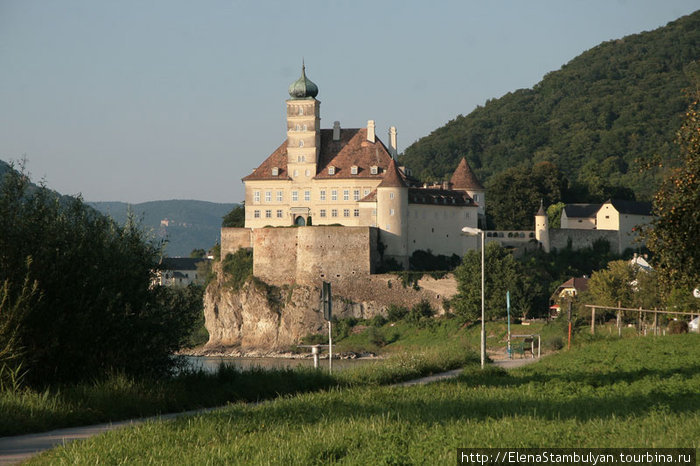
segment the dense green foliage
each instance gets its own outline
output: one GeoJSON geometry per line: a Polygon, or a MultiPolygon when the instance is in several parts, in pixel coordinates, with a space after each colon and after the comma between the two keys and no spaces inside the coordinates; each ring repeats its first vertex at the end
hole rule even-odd
{"type": "Polygon", "coordinates": [[[234,254],[229,253],[222,261],[222,271],[226,279],[226,285],[230,287],[233,291],[239,291],[248,278],[252,277],[253,269],[253,253],[251,249],[239,248],[234,254]]]}
{"type": "Polygon", "coordinates": [[[655,262],[658,266],[661,280],[668,294],[671,290],[676,289],[689,295],[692,289],[700,286],[700,203],[700,91],[696,91],[691,105],[687,112],[682,126],[676,138],[680,148],[681,166],[671,172],[654,198],[654,211],[656,218],[647,234],[648,248],[655,253],[655,262]]]}
{"type": "MultiPolygon", "coordinates": [[[[639,200],[650,199],[658,186],[663,174],[658,170],[640,173],[640,161],[672,160],[676,157],[671,143],[686,104],[682,91],[694,82],[700,50],[700,11],[655,30],[603,43],[573,59],[559,70],[549,73],[532,89],[522,89],[488,101],[466,116],[459,116],[407,148],[399,159],[423,179],[447,180],[463,156],[488,188],[492,187],[492,177],[512,167],[528,172],[539,162],[552,162],[570,180],[578,202],[603,201],[621,187],[632,189],[639,200]]],[[[534,204],[527,212],[534,212],[534,204]]]]}
{"type": "Polygon", "coordinates": [[[232,227],[241,228],[245,226],[245,208],[241,205],[237,205],[229,212],[223,217],[222,223],[221,227],[232,227]]]}
{"type": "Polygon", "coordinates": [[[236,405],[211,413],[165,422],[150,423],[113,432],[82,442],[76,442],[43,454],[33,462],[40,464],[150,463],[293,464],[448,464],[457,462],[460,447],[581,447],[585,448],[664,447],[698,448],[700,435],[700,368],[696,356],[700,351],[700,339],[695,334],[661,338],[643,338],[603,341],[556,355],[529,366],[507,372],[496,368],[479,369],[476,364],[469,366],[458,379],[423,386],[405,387],[364,387],[305,394],[256,405],[236,405]]]}
{"type": "Polygon", "coordinates": [[[191,331],[193,321],[201,308],[201,294],[150,286],[159,253],[156,247],[145,241],[144,234],[132,222],[122,228],[75,198],[60,201],[46,187],[31,189],[26,175],[13,171],[6,172],[0,183],[0,304],[0,346],[14,348],[0,364],[12,371],[18,368],[26,375],[25,380],[35,385],[97,377],[109,371],[121,371],[132,374],[156,374],[168,372],[172,365],[171,353],[180,347],[191,331]]]}
{"type": "MultiPolygon", "coordinates": [[[[506,294],[510,290],[511,312],[513,316],[523,317],[532,312],[533,296],[542,293],[540,284],[533,281],[531,277],[525,274],[522,264],[516,260],[509,251],[496,242],[486,244],[485,259],[485,317],[489,320],[505,317],[507,313],[506,294]]],[[[455,276],[458,282],[459,294],[451,300],[451,309],[457,314],[467,320],[476,320],[481,318],[481,251],[470,250],[465,256],[462,263],[455,271],[455,276]]]]}

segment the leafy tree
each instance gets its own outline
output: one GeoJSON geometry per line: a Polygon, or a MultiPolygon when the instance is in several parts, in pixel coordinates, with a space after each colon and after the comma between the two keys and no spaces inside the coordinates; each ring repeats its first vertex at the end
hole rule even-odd
{"type": "Polygon", "coordinates": [[[193,249],[190,254],[190,258],[205,258],[206,256],[206,251],[203,249],[193,249]]]}
{"type": "Polygon", "coordinates": [[[223,217],[222,226],[223,227],[241,228],[245,226],[245,209],[243,205],[239,205],[234,208],[227,214],[223,217]]]}
{"type": "Polygon", "coordinates": [[[647,246],[654,254],[661,282],[667,293],[674,288],[686,291],[689,295],[692,289],[700,285],[700,250],[697,246],[700,241],[700,91],[695,91],[694,100],[690,106],[677,136],[682,164],[679,168],[671,170],[654,198],[654,213],[656,218],[646,233],[647,246]]]}
{"type": "Polygon", "coordinates": [[[606,269],[594,272],[589,280],[587,294],[592,300],[594,304],[605,306],[617,306],[619,302],[623,307],[631,307],[634,303],[633,296],[634,292],[632,283],[635,279],[635,269],[629,265],[627,261],[618,260],[609,263],[606,269]]]}
{"type": "Polygon", "coordinates": [[[0,180],[0,275],[2,310],[0,314],[0,328],[17,328],[10,356],[27,372],[27,381],[34,384],[75,381],[99,376],[108,371],[154,375],[167,373],[173,366],[172,353],[180,347],[187,337],[201,305],[190,294],[150,286],[159,255],[158,248],[145,240],[144,233],[131,222],[122,227],[83,204],[81,199],[57,197],[45,187],[31,188],[27,175],[11,170],[0,180]]]}
{"type": "MultiPolygon", "coordinates": [[[[512,313],[525,316],[532,308],[533,297],[538,292],[536,284],[523,274],[522,266],[509,251],[501,247],[497,242],[487,243],[485,254],[485,315],[488,320],[505,317],[507,312],[506,305],[506,292],[510,290],[512,313]]],[[[476,320],[481,318],[481,252],[472,250],[465,255],[462,264],[455,269],[455,276],[458,282],[458,294],[451,302],[451,306],[457,314],[468,320],[476,320]]]]}
{"type": "Polygon", "coordinates": [[[550,228],[561,228],[561,217],[563,209],[566,204],[562,202],[558,202],[558,203],[550,205],[547,208],[548,223],[550,228]]]}

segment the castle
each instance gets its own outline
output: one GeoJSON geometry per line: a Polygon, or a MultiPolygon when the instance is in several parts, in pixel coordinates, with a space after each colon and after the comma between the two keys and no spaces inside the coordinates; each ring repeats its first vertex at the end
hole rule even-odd
{"type": "MultiPolygon", "coordinates": [[[[254,248],[256,276],[279,275],[277,270],[263,270],[265,262],[278,268],[282,253],[296,257],[292,268],[305,270],[329,259],[306,253],[335,254],[330,250],[337,247],[338,259],[345,265],[359,257],[363,258],[357,273],[372,273],[379,260],[393,260],[406,269],[412,253],[417,250],[430,250],[434,254],[462,256],[467,249],[475,247],[475,239],[459,234],[464,226],[476,227],[484,214],[485,190],[464,158],[448,181],[432,185],[422,185],[412,177],[408,169],[397,165],[397,132],[395,127],[390,128],[388,148],[375,133],[375,121],[369,120],[365,128],[342,128],[337,120],[331,129],[321,129],[320,104],[317,86],[308,79],[303,66],[301,77],[289,86],[289,98],[286,102],[286,140],[243,180],[245,187],[245,230],[222,229],[222,255],[243,246],[254,248]],[[265,248],[275,256],[266,261],[260,248],[265,248]],[[271,227],[306,227],[303,232],[271,227]],[[302,264],[298,264],[300,255],[308,255],[302,264]],[[356,251],[349,246],[358,242],[356,251]]],[[[319,269],[310,278],[326,275],[319,269]]]]}
{"type": "MultiPolygon", "coordinates": [[[[463,227],[485,225],[486,191],[463,157],[449,181],[431,185],[422,184],[411,176],[410,170],[397,164],[397,130],[391,126],[388,147],[376,136],[374,120],[369,120],[364,128],[342,128],[337,120],[331,129],[321,129],[320,104],[317,87],[307,76],[303,65],[301,75],[288,89],[290,98],[286,100],[286,140],[243,180],[245,187],[245,228],[221,228],[221,256],[234,252],[240,247],[253,249],[254,275],[272,284],[301,283],[318,284],[320,280],[354,280],[374,273],[381,262],[393,261],[407,269],[409,257],[417,250],[430,251],[434,254],[463,256],[468,249],[477,249],[477,238],[460,234],[463,227]]],[[[608,241],[614,251],[621,252],[634,244],[636,225],[647,223],[651,219],[649,206],[640,209],[637,203],[609,202],[593,207],[567,206],[562,216],[562,229],[550,229],[543,208],[535,215],[536,231],[500,232],[485,231],[486,242],[497,241],[506,246],[518,248],[539,245],[545,250],[564,248],[569,244],[576,249],[588,246],[600,238],[608,241]]]]}

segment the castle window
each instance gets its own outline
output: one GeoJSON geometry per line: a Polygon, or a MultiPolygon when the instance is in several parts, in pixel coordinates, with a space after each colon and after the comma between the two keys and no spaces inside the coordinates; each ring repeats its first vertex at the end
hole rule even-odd
{"type": "Polygon", "coordinates": [[[344,201],[348,201],[349,199],[349,190],[343,190],[343,199],[344,201]]]}
{"type": "Polygon", "coordinates": [[[310,201],[310,192],[311,191],[308,190],[304,191],[304,201],[310,201]]]}
{"type": "Polygon", "coordinates": [[[282,202],[283,200],[283,191],[277,191],[276,198],[278,202],[282,202]]]}
{"type": "Polygon", "coordinates": [[[280,209],[279,208],[276,212],[277,219],[278,218],[283,218],[283,211],[280,209]]]}
{"type": "Polygon", "coordinates": [[[354,217],[359,217],[360,215],[359,209],[354,209],[353,213],[354,217]]]}
{"type": "Polygon", "coordinates": [[[277,167],[273,167],[272,170],[272,176],[278,176],[279,174],[279,168],[277,167]]]}
{"type": "Polygon", "coordinates": [[[350,215],[350,210],[348,209],[344,209],[343,212],[343,216],[345,217],[349,217],[350,215]]]}
{"type": "Polygon", "coordinates": [[[392,191],[390,194],[390,199],[394,199],[394,194],[392,191]]]}
{"type": "Polygon", "coordinates": [[[304,114],[303,107],[299,106],[298,109],[298,115],[302,115],[304,114]]]}
{"type": "Polygon", "coordinates": [[[357,175],[358,173],[358,167],[356,166],[352,166],[351,169],[351,174],[353,175],[357,175]]]}
{"type": "Polygon", "coordinates": [[[297,162],[305,162],[305,156],[303,155],[299,155],[297,158],[297,162]]]}
{"type": "Polygon", "coordinates": [[[369,195],[370,191],[370,190],[371,189],[365,188],[363,194],[364,192],[364,196],[365,196],[369,195]]]}
{"type": "Polygon", "coordinates": [[[338,215],[338,210],[336,209],[332,209],[331,212],[331,216],[333,217],[337,217],[338,215]]]}
{"type": "Polygon", "coordinates": [[[470,212],[466,212],[465,214],[465,218],[469,219],[470,217],[470,212]]]}
{"type": "Polygon", "coordinates": [[[254,213],[254,218],[260,218],[260,210],[255,210],[254,213]]]}
{"type": "Polygon", "coordinates": [[[303,126],[303,131],[307,131],[307,126],[305,123],[303,126]]]}
{"type": "Polygon", "coordinates": [[[373,176],[374,175],[378,174],[378,168],[377,166],[374,166],[370,167],[370,172],[373,176]]]}
{"type": "Polygon", "coordinates": [[[338,197],[337,190],[332,190],[331,193],[331,200],[336,202],[338,197]]]}
{"type": "Polygon", "coordinates": [[[299,140],[299,147],[304,147],[304,142],[303,140],[299,140]]]}
{"type": "Polygon", "coordinates": [[[326,199],[326,192],[325,190],[321,190],[320,193],[320,199],[321,201],[325,201],[326,199]]]}
{"type": "Polygon", "coordinates": [[[259,203],[260,201],[260,193],[259,191],[255,191],[254,194],[254,201],[255,203],[259,203]]]}
{"type": "Polygon", "coordinates": [[[301,129],[299,124],[297,124],[295,128],[297,130],[295,131],[300,131],[300,129],[301,129]]]}
{"type": "Polygon", "coordinates": [[[326,216],[326,209],[321,209],[320,212],[320,217],[325,218],[326,216]]]}
{"type": "Polygon", "coordinates": [[[474,194],[473,196],[473,200],[476,202],[478,202],[479,198],[478,194],[474,194]]]}
{"type": "Polygon", "coordinates": [[[272,216],[272,211],[270,210],[265,210],[265,218],[271,218],[272,216]]]}
{"type": "Polygon", "coordinates": [[[272,191],[266,191],[265,194],[265,202],[271,202],[271,197],[272,199],[271,192],[272,191]]]}
{"type": "Polygon", "coordinates": [[[353,198],[355,201],[359,201],[360,197],[360,190],[358,189],[353,191],[353,198]]]}
{"type": "Polygon", "coordinates": [[[292,201],[294,202],[298,202],[298,191],[292,191],[292,201]]]}
{"type": "Polygon", "coordinates": [[[394,209],[390,209],[390,216],[394,216],[395,215],[395,211],[394,209]]]}
{"type": "Polygon", "coordinates": [[[294,176],[295,178],[298,177],[298,170],[295,169],[294,172],[294,176]]]}
{"type": "Polygon", "coordinates": [[[334,166],[330,166],[329,168],[328,166],[328,174],[330,175],[334,175],[335,173],[335,168],[334,166]]]}

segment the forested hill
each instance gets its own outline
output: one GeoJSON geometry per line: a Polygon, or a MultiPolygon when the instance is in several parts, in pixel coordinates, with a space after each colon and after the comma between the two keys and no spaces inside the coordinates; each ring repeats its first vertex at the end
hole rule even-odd
{"type": "Polygon", "coordinates": [[[673,159],[675,151],[674,137],[689,101],[683,90],[698,82],[700,50],[700,10],[658,29],[603,43],[573,59],[559,70],[549,73],[532,89],[522,89],[488,101],[466,116],[459,116],[408,147],[399,159],[423,179],[447,179],[462,157],[466,158],[481,180],[488,186],[490,177],[512,167],[527,168],[540,161],[553,162],[577,188],[578,195],[594,199],[607,196],[606,186],[622,186],[631,188],[639,200],[649,199],[657,187],[661,174],[653,171],[640,174],[638,160],[650,160],[654,155],[666,160],[673,159]]]}

